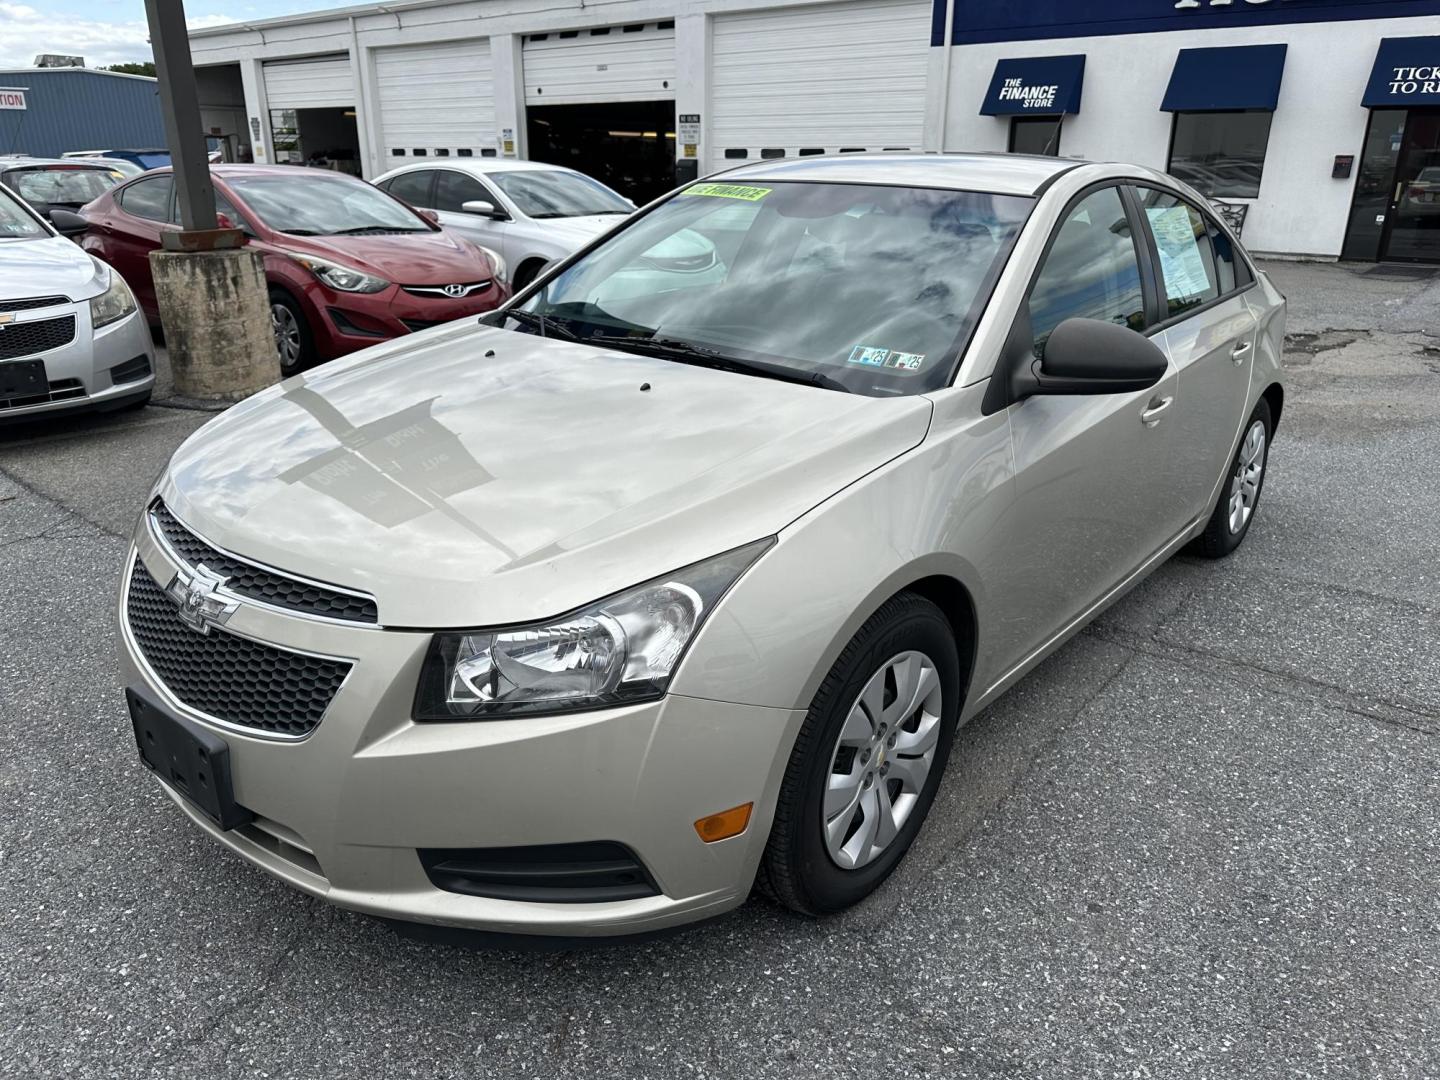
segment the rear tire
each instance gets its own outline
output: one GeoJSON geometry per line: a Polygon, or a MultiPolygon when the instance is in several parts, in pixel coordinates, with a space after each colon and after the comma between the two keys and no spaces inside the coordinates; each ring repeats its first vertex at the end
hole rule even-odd
{"type": "Polygon", "coordinates": [[[819,688],[799,734],[782,783],[774,822],[757,880],[758,889],[796,912],[817,917],[843,910],[873,892],[898,865],[921,828],[940,783],[956,729],[961,694],[959,652],[950,624],[936,604],[907,591],[886,602],[861,628],[840,655],[819,688]]]}
{"type": "Polygon", "coordinates": [[[279,366],[282,377],[288,377],[298,373],[314,363],[314,352],[313,338],[304,313],[299,304],[287,291],[279,288],[270,288],[269,293],[272,327],[275,336],[279,366]]]}
{"type": "Polygon", "coordinates": [[[1206,558],[1216,559],[1228,556],[1243,542],[1258,510],[1265,477],[1273,422],[1269,402],[1263,396],[1257,403],[1242,433],[1239,445],[1229,467],[1216,505],[1205,530],[1192,546],[1194,553],[1206,558]]]}

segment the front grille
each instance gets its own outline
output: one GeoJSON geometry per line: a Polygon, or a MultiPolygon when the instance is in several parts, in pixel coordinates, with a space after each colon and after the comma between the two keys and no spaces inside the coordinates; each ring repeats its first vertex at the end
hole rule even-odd
{"type": "Polygon", "coordinates": [[[0,312],[14,312],[68,304],[72,302],[67,296],[46,296],[18,299],[0,300],[0,312]]]}
{"type": "Polygon", "coordinates": [[[369,597],[347,593],[294,579],[254,565],[218,551],[190,531],[175,518],[162,503],[156,502],[151,511],[152,518],[175,554],[192,568],[203,564],[211,571],[225,579],[225,586],[230,592],[279,608],[351,622],[375,624],[379,621],[375,600],[369,597]]]}
{"type": "Polygon", "coordinates": [[[72,314],[60,317],[24,323],[12,323],[0,327],[0,361],[34,355],[69,344],[75,337],[76,320],[72,314]]]}
{"type": "Polygon", "coordinates": [[[588,903],[626,900],[658,895],[660,891],[648,871],[628,847],[611,841],[501,848],[455,849],[420,849],[418,853],[430,882],[441,890],[468,895],[518,901],[588,903]]]}
{"type": "Polygon", "coordinates": [[[128,626],[143,656],[164,685],[178,700],[202,713],[230,723],[280,735],[301,736],[313,731],[350,670],[349,663],[288,652],[213,628],[205,635],[181,622],[176,606],[137,558],[126,599],[128,626]]]}
{"type": "Polygon", "coordinates": [[[445,292],[446,286],[428,286],[402,285],[401,287],[406,293],[419,297],[429,299],[462,299],[475,293],[489,288],[493,282],[489,279],[476,282],[458,283],[464,291],[455,297],[445,292]]]}
{"type": "Polygon", "coordinates": [[[50,403],[51,402],[86,397],[84,384],[77,377],[48,381],[48,390],[46,394],[7,399],[0,399],[0,410],[19,408],[50,403]]]}

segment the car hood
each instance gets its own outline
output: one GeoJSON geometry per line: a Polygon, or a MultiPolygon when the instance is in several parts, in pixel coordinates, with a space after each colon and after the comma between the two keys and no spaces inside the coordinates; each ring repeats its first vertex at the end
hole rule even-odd
{"type": "Polygon", "coordinates": [[[86,252],[68,238],[51,236],[47,238],[0,240],[0,300],[54,295],[64,295],[77,302],[101,294],[106,286],[106,275],[86,252]]]}
{"type": "Polygon", "coordinates": [[[863,475],[923,440],[932,408],[925,398],[878,399],[684,365],[497,329],[460,326],[379,347],[270,387],[198,430],[176,453],[159,491],[178,518],[216,545],[295,574],[373,593],[386,625],[439,628],[519,622],[556,615],[638,583],[776,532],[863,475]]]}
{"type": "Polygon", "coordinates": [[[601,233],[605,232],[627,219],[623,215],[593,215],[574,217],[546,219],[533,219],[535,224],[543,233],[559,242],[567,245],[573,250],[582,246],[601,233]]]}
{"type": "Polygon", "coordinates": [[[279,234],[275,242],[285,249],[331,258],[388,280],[407,285],[437,285],[476,281],[490,275],[488,263],[474,245],[455,235],[441,231],[437,232],[380,235],[303,237],[279,234]]]}

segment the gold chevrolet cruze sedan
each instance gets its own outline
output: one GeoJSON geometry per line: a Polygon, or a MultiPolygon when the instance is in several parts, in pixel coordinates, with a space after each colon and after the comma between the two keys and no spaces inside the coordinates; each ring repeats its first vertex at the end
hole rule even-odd
{"type": "Polygon", "coordinates": [[[371,915],[512,934],[593,937],[659,930],[736,907],[756,886],[797,911],[823,916],[861,900],[891,874],[924,823],[959,727],[1182,546],[1214,558],[1232,552],[1252,526],[1281,405],[1284,300],[1201,196],[1165,175],[1130,166],[1020,157],[885,155],[761,162],[684,188],[649,206],[542,276],[498,313],[422,331],[283,381],[215,418],[178,449],[144,509],[127,562],[119,607],[125,690],[140,752],[180,810],[227,847],[305,892],[371,915]]]}

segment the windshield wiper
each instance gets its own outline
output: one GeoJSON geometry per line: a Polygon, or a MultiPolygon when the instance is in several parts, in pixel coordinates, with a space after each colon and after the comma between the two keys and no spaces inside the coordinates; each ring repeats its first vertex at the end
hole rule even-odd
{"type": "Polygon", "coordinates": [[[537,329],[542,337],[553,335],[568,341],[581,341],[581,337],[554,318],[526,310],[516,309],[496,313],[500,316],[512,319],[524,325],[537,329]]]}
{"type": "Polygon", "coordinates": [[[850,388],[838,380],[819,371],[802,371],[779,364],[730,356],[693,343],[671,339],[602,337],[596,339],[595,344],[658,357],[682,363],[813,386],[850,394],[850,388]]]}
{"type": "Polygon", "coordinates": [[[320,234],[312,230],[306,229],[285,229],[277,230],[288,235],[303,236],[316,236],[320,234]]]}
{"type": "Polygon", "coordinates": [[[429,230],[414,228],[407,228],[395,226],[369,225],[344,229],[335,231],[329,235],[359,235],[367,233],[381,233],[385,234],[425,232],[429,230]]]}

